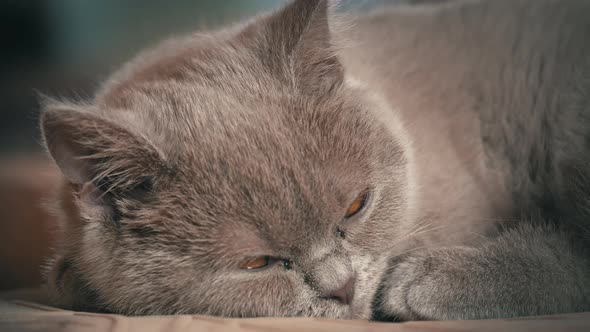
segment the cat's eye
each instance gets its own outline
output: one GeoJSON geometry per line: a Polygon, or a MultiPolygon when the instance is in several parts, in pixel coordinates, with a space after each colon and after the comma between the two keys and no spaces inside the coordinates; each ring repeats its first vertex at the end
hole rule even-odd
{"type": "Polygon", "coordinates": [[[249,259],[243,262],[239,265],[240,268],[249,270],[260,269],[268,266],[275,261],[274,259],[268,256],[258,256],[249,259]]]}
{"type": "Polygon", "coordinates": [[[347,209],[345,213],[345,218],[349,218],[352,217],[362,211],[366,205],[369,197],[369,193],[368,192],[364,192],[356,198],[350,205],[347,209]]]}
{"type": "Polygon", "coordinates": [[[249,270],[259,270],[264,269],[273,265],[281,265],[287,270],[292,269],[293,263],[290,259],[286,259],[269,256],[258,256],[247,259],[238,266],[242,269],[249,270]]]}

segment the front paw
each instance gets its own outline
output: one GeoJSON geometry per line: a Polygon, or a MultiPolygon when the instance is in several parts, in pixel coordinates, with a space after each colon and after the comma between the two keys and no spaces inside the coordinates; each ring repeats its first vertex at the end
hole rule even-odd
{"type": "Polygon", "coordinates": [[[464,268],[464,263],[472,253],[472,249],[461,247],[430,250],[425,250],[407,257],[392,260],[389,267],[390,271],[384,277],[376,305],[376,310],[381,317],[397,320],[429,320],[468,319],[473,315],[473,309],[469,304],[469,290],[465,288],[470,278],[468,269],[464,268]]]}

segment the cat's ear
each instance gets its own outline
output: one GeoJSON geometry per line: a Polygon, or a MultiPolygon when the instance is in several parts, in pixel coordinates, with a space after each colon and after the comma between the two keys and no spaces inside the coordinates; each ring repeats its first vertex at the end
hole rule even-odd
{"type": "Polygon", "coordinates": [[[274,71],[283,74],[285,78],[293,81],[297,87],[313,92],[318,89],[330,89],[341,84],[343,80],[343,69],[337,58],[328,20],[330,5],[328,0],[295,0],[277,12],[266,18],[262,23],[262,28],[258,37],[262,39],[259,44],[263,49],[260,55],[274,71]]]}
{"type": "Polygon", "coordinates": [[[90,182],[102,191],[130,189],[141,184],[147,179],[157,174],[164,164],[164,159],[162,154],[148,139],[117,123],[71,106],[58,105],[47,107],[41,115],[40,123],[45,144],[50,154],[66,178],[70,183],[82,185],[90,182]]]}

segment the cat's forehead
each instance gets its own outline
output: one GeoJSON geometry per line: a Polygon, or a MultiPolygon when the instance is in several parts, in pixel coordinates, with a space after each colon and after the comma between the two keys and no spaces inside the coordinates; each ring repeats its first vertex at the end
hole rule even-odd
{"type": "Polygon", "coordinates": [[[303,196],[318,195],[342,196],[342,191],[353,191],[363,176],[367,176],[372,167],[370,157],[372,150],[365,143],[371,139],[366,131],[353,132],[358,123],[340,123],[339,115],[310,117],[309,113],[329,111],[327,104],[311,104],[285,100],[281,103],[237,103],[227,102],[192,112],[190,116],[182,117],[187,120],[174,125],[166,124],[161,128],[169,135],[165,149],[178,168],[182,169],[183,182],[205,193],[215,192],[218,196],[255,199],[259,205],[269,204],[263,199],[271,196],[275,201],[284,200],[283,204],[296,201],[303,196]]]}
{"type": "Polygon", "coordinates": [[[200,88],[210,88],[220,92],[226,92],[226,97],[242,94],[256,94],[265,89],[267,93],[279,85],[276,79],[262,63],[260,55],[235,36],[228,37],[224,34],[219,34],[214,37],[195,36],[190,38],[169,41],[158,47],[141,54],[116,73],[99,94],[97,99],[108,107],[115,108],[125,108],[133,105],[133,98],[136,94],[165,83],[200,88]]]}
{"type": "Polygon", "coordinates": [[[216,157],[227,158],[234,162],[240,162],[240,158],[250,160],[254,157],[267,158],[271,154],[275,160],[291,163],[293,158],[302,158],[296,153],[306,149],[307,157],[327,158],[335,154],[350,155],[355,146],[362,150],[358,145],[360,137],[368,139],[370,131],[359,107],[340,91],[320,96],[305,95],[296,90],[289,80],[282,80],[270,72],[260,55],[240,44],[238,39],[197,41],[192,41],[170,53],[161,51],[147,59],[131,65],[120,73],[97,98],[100,107],[123,110],[133,113],[132,119],[141,124],[140,129],[173,158],[184,159],[191,157],[198,162],[216,157]],[[329,147],[335,139],[344,145],[329,147]]]}

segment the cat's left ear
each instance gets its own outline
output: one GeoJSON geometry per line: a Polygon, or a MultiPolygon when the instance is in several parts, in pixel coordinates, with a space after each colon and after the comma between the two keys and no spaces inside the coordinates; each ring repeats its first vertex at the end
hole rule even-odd
{"type": "Polygon", "coordinates": [[[265,18],[261,24],[247,28],[243,33],[248,34],[255,28],[259,54],[262,60],[284,79],[289,80],[298,88],[309,93],[325,92],[343,83],[343,69],[336,55],[328,19],[331,3],[327,0],[295,0],[277,12],[265,18]]]}

